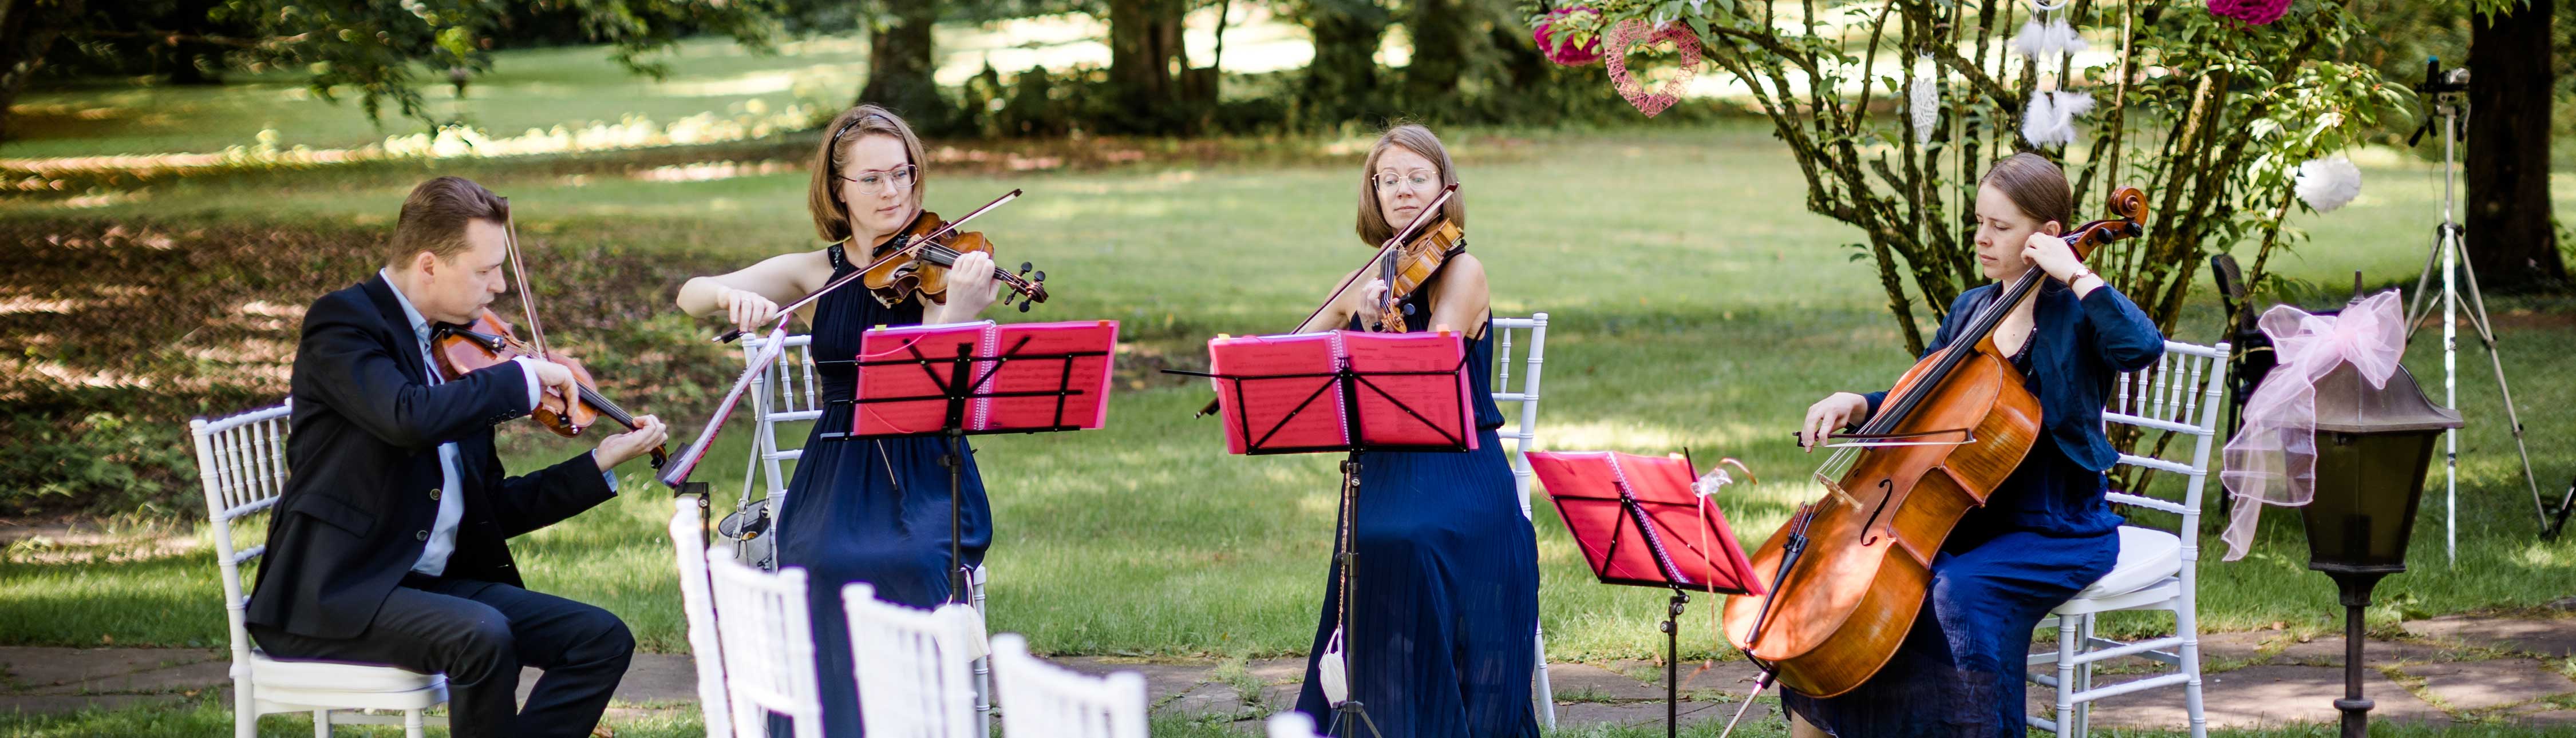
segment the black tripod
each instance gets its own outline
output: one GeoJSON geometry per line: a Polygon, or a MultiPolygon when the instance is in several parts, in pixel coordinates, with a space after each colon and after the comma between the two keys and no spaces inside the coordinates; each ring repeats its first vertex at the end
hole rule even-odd
{"type": "MultiPolygon", "coordinates": [[[[2495,336],[2471,265],[2462,257],[2464,230],[2454,219],[2456,164],[2455,151],[2467,110],[2463,96],[2470,84],[2466,69],[2443,70],[2436,59],[2428,60],[2425,82],[2415,89],[2429,100],[2434,110],[2409,140],[2411,146],[2438,124],[2442,136],[2444,180],[2441,222],[2436,226],[2432,247],[2407,313],[2409,339],[2429,316],[2428,287],[2438,266],[2441,278],[2445,406],[2456,407],[2457,326],[2463,285],[2466,293],[2469,321],[2488,353],[2530,494],[2545,538],[2554,537],[2568,512],[2568,501],[2561,501],[2555,525],[2550,511],[2543,502],[2529,459],[2523,428],[2502,367],[2495,336]]],[[[2446,555],[2456,563],[2457,429],[2445,430],[2446,555]]],[[[2576,489],[2571,489],[2570,501],[2576,501],[2576,489]]]]}

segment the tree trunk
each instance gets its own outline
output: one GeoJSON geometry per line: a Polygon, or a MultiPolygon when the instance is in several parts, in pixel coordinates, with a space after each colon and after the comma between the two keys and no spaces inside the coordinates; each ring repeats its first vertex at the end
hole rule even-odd
{"type": "Polygon", "coordinates": [[[15,98],[41,66],[46,49],[81,12],[82,0],[0,0],[0,141],[9,140],[8,113],[13,110],[15,98]]]}
{"type": "Polygon", "coordinates": [[[932,76],[934,65],[933,29],[939,14],[937,2],[922,1],[898,3],[889,16],[871,22],[870,74],[859,95],[859,102],[877,104],[905,117],[913,126],[935,132],[944,131],[954,111],[942,100],[932,76]]]}
{"type": "Polygon", "coordinates": [[[2552,59],[2553,0],[2533,0],[2514,11],[2473,18],[2468,66],[2471,77],[2465,139],[2466,200],[2463,215],[2468,259],[2484,292],[2513,292],[2565,287],[2566,274],[2555,235],[2549,176],[2551,116],[2554,79],[2552,59]]]}
{"type": "Polygon", "coordinates": [[[1386,10],[1371,0],[1318,0],[1303,15],[1314,41],[1314,56],[1308,67],[1303,98],[1309,124],[1327,124],[1382,112],[1377,93],[1379,86],[1375,57],[1390,19],[1386,10]]]}
{"type": "Polygon", "coordinates": [[[1180,96],[1173,66],[1187,67],[1180,32],[1186,3],[1181,0],[1110,0],[1109,32],[1112,56],[1109,77],[1112,99],[1117,107],[1111,121],[1134,133],[1163,133],[1175,131],[1182,119],[1172,114],[1180,96]]]}

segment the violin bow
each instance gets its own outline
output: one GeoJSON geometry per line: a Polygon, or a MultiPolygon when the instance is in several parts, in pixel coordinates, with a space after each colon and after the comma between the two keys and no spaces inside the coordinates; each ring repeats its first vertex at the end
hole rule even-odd
{"type": "MultiPolygon", "coordinates": [[[[521,257],[521,250],[516,237],[514,212],[508,208],[508,197],[500,198],[504,206],[506,247],[523,310],[523,316],[529,332],[531,346],[535,348],[539,357],[551,360],[534,304],[535,298],[530,286],[521,257]]],[[[566,398],[569,402],[575,398],[566,398]]]]}
{"type": "MultiPolygon", "coordinates": [[[[1021,196],[1024,191],[1015,189],[928,234],[913,239],[903,247],[892,251],[850,274],[830,282],[821,288],[779,309],[780,316],[787,316],[845,285],[863,278],[866,273],[901,255],[917,251],[937,238],[955,231],[965,223],[1021,196]]],[[[716,343],[731,343],[747,332],[737,328],[713,338],[716,343]]]]}
{"type": "Polygon", "coordinates": [[[786,313],[782,312],[781,318],[764,339],[761,350],[727,393],[697,438],[679,457],[676,463],[668,466],[659,481],[676,491],[682,489],[697,464],[703,457],[739,402],[753,383],[759,379],[778,359],[784,352],[786,332],[786,313]]]}
{"type": "MultiPolygon", "coordinates": [[[[1458,182],[1444,185],[1440,194],[1398,232],[1383,243],[1370,259],[1369,264],[1374,264],[1383,259],[1390,250],[1409,242],[1414,234],[1445,206],[1459,188],[1458,182]]],[[[1301,328],[1339,299],[1356,280],[1358,276],[1367,272],[1369,268],[1365,265],[1353,273],[1337,286],[1319,306],[1296,325],[1301,328]]],[[[1217,399],[1212,399],[1192,417],[1202,417],[1216,413],[1220,407],[1217,399]]]]}

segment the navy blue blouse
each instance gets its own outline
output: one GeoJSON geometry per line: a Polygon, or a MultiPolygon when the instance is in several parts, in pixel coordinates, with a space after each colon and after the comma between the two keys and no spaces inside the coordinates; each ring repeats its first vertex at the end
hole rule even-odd
{"type": "MultiPolygon", "coordinates": [[[[2117,461],[2117,453],[2104,436],[2100,415],[2117,374],[2150,367],[2163,353],[2163,337],[2152,320],[2124,295],[2105,284],[2080,299],[2065,284],[2047,278],[2035,297],[2034,334],[2030,348],[2031,377],[2039,396],[2045,429],[2063,455],[2083,468],[2098,472],[2107,470],[2117,461]]],[[[1954,301],[1924,356],[1945,347],[1978,308],[1995,298],[2002,285],[1990,284],[1966,291],[1954,301]]],[[[1869,415],[1874,417],[1887,391],[1867,393],[1869,415]]]]}

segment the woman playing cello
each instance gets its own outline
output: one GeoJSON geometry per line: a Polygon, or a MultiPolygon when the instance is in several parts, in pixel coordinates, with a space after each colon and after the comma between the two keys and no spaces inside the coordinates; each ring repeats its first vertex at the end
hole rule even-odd
{"type": "MultiPolygon", "coordinates": [[[[2027,454],[1980,507],[1967,510],[1931,562],[1931,584],[1913,625],[1886,664],[1856,688],[1824,699],[1784,687],[1783,698],[1798,736],[2021,736],[2026,733],[2024,664],[2033,628],[2046,613],[2108,572],[2117,559],[2120,518],[2107,507],[2105,476],[2117,456],[2100,429],[2103,398],[2118,373],[2149,367],[2162,353],[2162,335],[2131,301],[2091,272],[2059,234],[2071,220],[2071,195],[2061,169],[2039,156],[2023,152],[1996,163],[1981,181],[1976,202],[1978,263],[1994,283],[1965,292],[1953,304],[1925,355],[1942,350],[2009,283],[2038,268],[2049,277],[2035,293],[2005,314],[1990,332],[1994,346],[2038,399],[2042,430],[2027,454]]],[[[1830,431],[1861,425],[1879,413],[1889,393],[1836,393],[1809,407],[1799,436],[1811,452],[1830,431]]]]}

